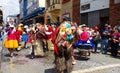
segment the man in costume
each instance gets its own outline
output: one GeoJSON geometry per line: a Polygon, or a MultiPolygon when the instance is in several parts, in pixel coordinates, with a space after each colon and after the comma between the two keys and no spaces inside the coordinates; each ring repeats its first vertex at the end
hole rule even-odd
{"type": "Polygon", "coordinates": [[[56,34],[56,37],[54,38],[55,40],[54,45],[55,55],[55,59],[56,69],[57,73],[70,73],[72,69],[72,48],[74,35],[72,33],[71,22],[69,21],[70,19],[66,17],[65,17],[63,21],[63,23],[61,23],[59,27],[55,30],[56,34]]]}

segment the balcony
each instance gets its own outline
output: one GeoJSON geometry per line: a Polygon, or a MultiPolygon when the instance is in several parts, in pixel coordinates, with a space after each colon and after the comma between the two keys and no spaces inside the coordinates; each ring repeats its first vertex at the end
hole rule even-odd
{"type": "Polygon", "coordinates": [[[48,7],[48,11],[51,12],[56,10],[60,10],[61,8],[61,4],[55,4],[53,5],[52,5],[48,7]]]}

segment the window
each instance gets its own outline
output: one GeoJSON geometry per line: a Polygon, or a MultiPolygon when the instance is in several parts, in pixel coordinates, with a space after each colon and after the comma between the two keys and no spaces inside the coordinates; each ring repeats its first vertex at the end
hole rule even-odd
{"type": "Polygon", "coordinates": [[[53,6],[55,4],[55,0],[53,0],[52,3],[53,6]]]}
{"type": "Polygon", "coordinates": [[[47,7],[51,6],[50,5],[50,0],[47,0],[47,7]]]}
{"type": "Polygon", "coordinates": [[[87,5],[82,5],[81,8],[82,12],[83,11],[90,9],[90,4],[85,4],[87,5]]]}
{"type": "Polygon", "coordinates": [[[116,4],[120,3],[120,0],[114,0],[115,5],[116,4]]]}
{"type": "Polygon", "coordinates": [[[57,0],[54,0],[55,5],[57,2],[57,0]]]}
{"type": "Polygon", "coordinates": [[[58,3],[62,3],[60,1],[62,0],[58,0],[58,3]]]}
{"type": "Polygon", "coordinates": [[[3,14],[1,10],[0,11],[0,24],[2,24],[3,20],[3,14]]]}
{"type": "Polygon", "coordinates": [[[60,0],[53,0],[52,5],[56,4],[60,4],[60,0]]]}
{"type": "Polygon", "coordinates": [[[71,0],[62,0],[62,2],[63,4],[70,1],[71,0]]]}
{"type": "Polygon", "coordinates": [[[62,18],[69,17],[70,17],[70,13],[68,12],[63,14],[62,13],[62,18]]]}
{"type": "Polygon", "coordinates": [[[60,4],[60,0],[57,0],[57,4],[60,4]]]}

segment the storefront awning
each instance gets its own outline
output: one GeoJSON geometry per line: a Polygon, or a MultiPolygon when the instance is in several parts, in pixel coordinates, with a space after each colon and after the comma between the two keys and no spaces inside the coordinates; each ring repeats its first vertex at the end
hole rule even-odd
{"type": "Polygon", "coordinates": [[[30,14],[21,19],[21,21],[24,21],[28,19],[36,16],[40,14],[43,14],[45,9],[46,8],[40,8],[42,7],[38,8],[30,14]]]}

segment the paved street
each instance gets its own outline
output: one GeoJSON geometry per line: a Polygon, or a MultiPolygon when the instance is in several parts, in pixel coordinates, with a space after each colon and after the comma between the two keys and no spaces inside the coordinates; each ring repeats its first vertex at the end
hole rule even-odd
{"type": "Polygon", "coordinates": [[[75,61],[73,64],[76,63],[73,67],[72,72],[70,73],[120,73],[120,0],[0,0],[0,73],[56,73],[55,66],[57,70],[57,72],[65,73],[69,72],[71,68],[71,64],[68,64],[72,61],[70,60],[69,62],[69,57],[74,57],[70,55],[74,53],[75,61]],[[85,55],[87,50],[93,50],[98,53],[93,53],[93,52],[86,54],[89,55],[91,56],[84,57],[79,54],[83,54],[85,55]],[[38,57],[38,56],[31,59],[31,54],[34,55],[43,55],[45,56],[38,57]],[[81,52],[77,49],[71,50],[71,48],[76,48],[80,48],[80,50],[86,50],[85,52],[81,52]],[[54,52],[53,49],[54,49],[56,54],[59,54],[59,58],[56,58],[56,56],[54,56],[54,52]],[[45,55],[40,53],[42,51],[41,48],[45,48],[42,50],[46,51],[45,55]],[[47,49],[51,50],[47,52],[47,49]],[[33,45],[35,46],[30,46],[33,45]],[[26,47],[28,48],[23,48],[26,47]],[[55,50],[58,49],[57,51],[55,50]]]}
{"type": "Polygon", "coordinates": [[[77,59],[77,63],[74,67],[74,69],[73,73],[119,73],[120,72],[119,67],[120,69],[120,65],[119,58],[112,58],[112,57],[108,55],[98,54],[93,54],[89,57],[91,58],[88,60],[77,59]]]}
{"type": "MultiPolygon", "coordinates": [[[[33,59],[29,59],[29,49],[24,49],[19,52],[15,52],[13,58],[9,58],[7,49],[4,49],[3,52],[2,56],[0,57],[2,57],[1,68],[1,73],[22,73],[20,72],[25,73],[55,73],[54,68],[54,63],[53,65],[54,58],[53,53],[52,51],[48,52],[46,57],[36,58],[32,60],[33,59]]],[[[77,54],[75,54],[76,62],[77,62],[75,66],[74,64],[73,72],[71,73],[119,73],[120,71],[120,59],[118,58],[112,58],[112,57],[108,55],[98,54],[91,54],[91,56],[87,59],[79,57],[79,55],[77,54]]]]}

